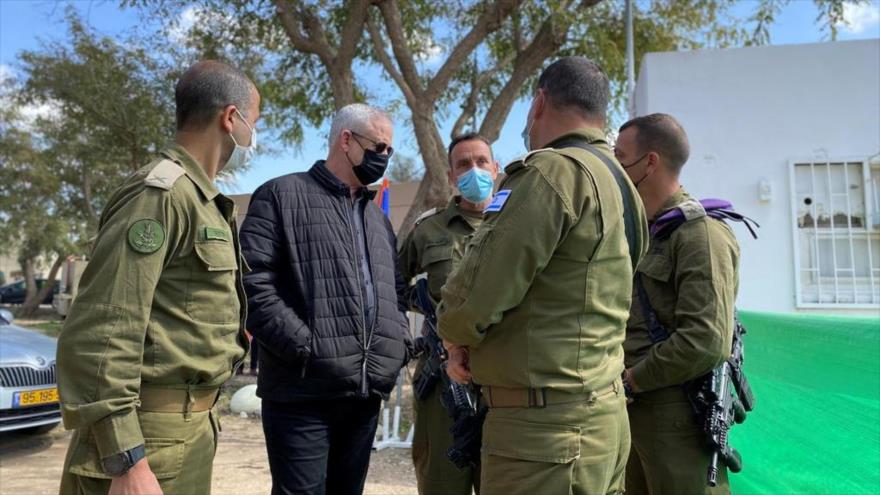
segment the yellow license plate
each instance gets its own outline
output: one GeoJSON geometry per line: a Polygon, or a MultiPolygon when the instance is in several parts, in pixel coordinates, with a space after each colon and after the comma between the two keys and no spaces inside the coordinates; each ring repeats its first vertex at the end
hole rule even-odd
{"type": "Polygon", "coordinates": [[[58,392],[57,388],[52,388],[23,392],[18,392],[13,395],[13,407],[26,407],[44,404],[55,403],[59,402],[58,392]]]}

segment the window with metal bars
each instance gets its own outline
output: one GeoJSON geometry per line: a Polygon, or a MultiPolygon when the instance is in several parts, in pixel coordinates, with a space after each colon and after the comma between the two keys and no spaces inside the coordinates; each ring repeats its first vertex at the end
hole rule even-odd
{"type": "Polygon", "coordinates": [[[880,194],[880,165],[871,165],[865,158],[856,160],[796,161],[791,163],[792,206],[795,223],[793,227],[797,306],[803,308],[871,308],[880,307],[880,194]]]}

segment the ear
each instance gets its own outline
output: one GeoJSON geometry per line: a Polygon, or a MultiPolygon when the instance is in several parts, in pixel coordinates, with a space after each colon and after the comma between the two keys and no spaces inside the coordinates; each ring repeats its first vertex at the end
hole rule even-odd
{"type": "Polygon", "coordinates": [[[534,107],[533,120],[538,118],[542,115],[544,110],[547,103],[546,97],[546,93],[542,89],[538,89],[536,96],[535,96],[533,105],[534,107]]]}
{"type": "Polygon", "coordinates": [[[221,127],[224,132],[228,134],[231,134],[234,128],[234,119],[237,118],[236,113],[236,107],[233,105],[228,105],[221,111],[221,127]]]}
{"type": "Polygon", "coordinates": [[[352,135],[350,131],[346,129],[341,131],[338,139],[339,145],[344,152],[348,151],[351,145],[350,142],[352,135]]]}
{"type": "Polygon", "coordinates": [[[649,152],[647,156],[646,167],[646,172],[650,172],[652,173],[661,166],[660,159],[661,161],[659,154],[655,152],[649,152]]]}
{"type": "Polygon", "coordinates": [[[494,164],[494,169],[492,174],[493,178],[493,180],[496,179],[501,169],[499,161],[495,161],[494,164]]]}
{"type": "Polygon", "coordinates": [[[449,183],[449,184],[452,188],[456,187],[456,181],[454,176],[453,171],[451,166],[450,165],[447,171],[447,176],[449,183]]]}

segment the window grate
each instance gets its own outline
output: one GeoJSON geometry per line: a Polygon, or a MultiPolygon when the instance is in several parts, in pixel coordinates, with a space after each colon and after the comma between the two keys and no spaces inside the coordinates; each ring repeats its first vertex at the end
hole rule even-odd
{"type": "Polygon", "coordinates": [[[878,194],[880,190],[880,167],[871,167],[861,160],[842,160],[838,161],[800,161],[792,163],[791,173],[793,186],[792,207],[796,221],[794,226],[797,302],[799,307],[880,307],[880,210],[878,194]]]}

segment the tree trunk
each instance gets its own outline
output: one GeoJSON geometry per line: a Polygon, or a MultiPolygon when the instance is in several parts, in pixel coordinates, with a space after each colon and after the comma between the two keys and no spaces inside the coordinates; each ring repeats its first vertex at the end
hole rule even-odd
{"type": "MultiPolygon", "coordinates": [[[[42,302],[54,288],[54,282],[61,267],[65,259],[65,255],[57,254],[57,257],[51,268],[45,284],[40,290],[33,295],[29,294],[22,306],[19,310],[17,316],[22,317],[28,317],[34,314],[42,302]]],[[[33,276],[33,267],[31,267],[31,273],[33,276]]]]}
{"type": "Polygon", "coordinates": [[[444,206],[448,201],[452,191],[447,175],[448,161],[445,148],[434,118],[433,110],[428,105],[420,105],[414,108],[412,122],[420,153],[424,161],[425,174],[421,181],[414,201],[404,220],[398,233],[398,242],[402,243],[412,228],[416,218],[425,211],[431,208],[444,206]]]}
{"type": "Polygon", "coordinates": [[[25,257],[20,257],[19,261],[24,275],[26,291],[25,296],[26,301],[33,298],[36,294],[37,290],[36,281],[36,276],[34,264],[34,258],[30,256],[25,257]]]}
{"type": "Polygon", "coordinates": [[[350,65],[347,67],[334,67],[329,71],[331,87],[332,91],[334,108],[338,110],[345,106],[354,102],[354,96],[353,75],[350,65]]]}

